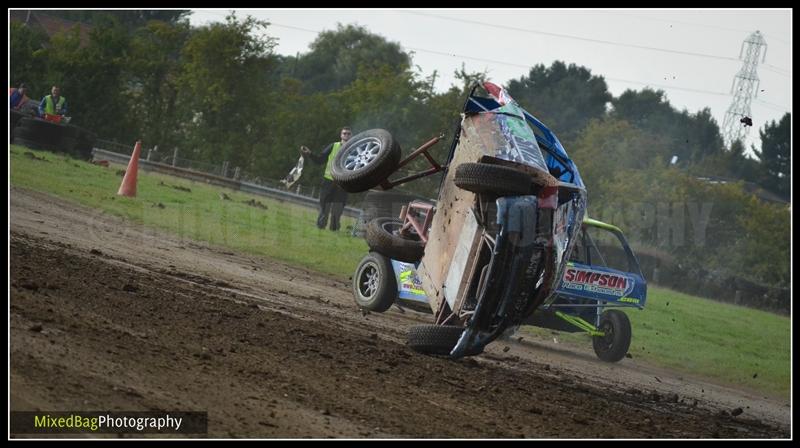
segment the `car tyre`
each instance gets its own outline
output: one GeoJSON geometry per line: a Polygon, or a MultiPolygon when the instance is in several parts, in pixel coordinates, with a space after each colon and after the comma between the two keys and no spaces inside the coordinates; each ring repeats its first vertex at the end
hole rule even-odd
{"type": "Polygon", "coordinates": [[[415,263],[422,259],[424,254],[425,244],[418,235],[414,234],[416,238],[412,239],[399,235],[398,232],[403,226],[403,221],[396,218],[377,218],[370,221],[367,227],[366,236],[366,241],[371,250],[378,252],[392,259],[410,263],[415,263]]]}
{"type": "Polygon", "coordinates": [[[607,310],[601,315],[599,329],[606,334],[603,336],[595,336],[592,338],[594,351],[601,360],[608,362],[617,362],[624,358],[630,346],[632,333],[630,321],[628,317],[624,312],[617,310],[607,310]]]}
{"type": "Polygon", "coordinates": [[[359,307],[376,312],[385,312],[390,308],[397,298],[397,282],[389,259],[380,253],[371,252],[363,257],[357,268],[353,277],[353,288],[355,301],[359,307]]]}
{"type": "Polygon", "coordinates": [[[464,163],[456,167],[454,182],[457,186],[465,190],[481,194],[493,194],[499,196],[510,196],[527,194],[531,193],[532,179],[528,174],[513,168],[487,163],[464,163]]]}
{"type": "Polygon", "coordinates": [[[365,191],[377,186],[396,170],[401,156],[401,150],[399,145],[388,131],[381,129],[371,129],[355,135],[338,151],[331,166],[331,175],[334,181],[344,190],[353,193],[365,191]]]}
{"type": "Polygon", "coordinates": [[[460,326],[442,325],[417,325],[411,327],[408,332],[407,345],[417,352],[430,355],[449,355],[461,336],[464,328],[460,326]]]}

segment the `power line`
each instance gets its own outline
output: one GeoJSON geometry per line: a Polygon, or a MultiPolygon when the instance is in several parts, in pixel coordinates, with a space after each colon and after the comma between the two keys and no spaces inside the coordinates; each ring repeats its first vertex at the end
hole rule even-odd
{"type": "Polygon", "coordinates": [[[474,24],[503,29],[551,36],[591,42],[612,45],[627,47],[678,54],[722,60],[740,62],[737,58],[698,53],[639,45],[583,37],[535,30],[494,24],[466,19],[461,19],[411,11],[402,11],[402,12],[446,20],[474,24]]]}
{"type": "MultiPolygon", "coordinates": [[[[738,28],[723,27],[718,25],[700,24],[676,20],[664,19],[633,14],[620,14],[622,15],[635,17],[647,20],[649,20],[670,23],[676,23],[705,28],[711,28],[739,33],[750,33],[751,30],[738,29],[738,28]]],[[[770,40],[779,42],[785,45],[789,45],[789,43],[770,34],[761,33],[769,37],[770,40]]]]}
{"type": "MultiPolygon", "coordinates": [[[[427,53],[450,57],[477,61],[522,68],[529,70],[532,66],[528,65],[471,56],[454,53],[431,50],[422,48],[405,46],[405,48],[416,52],[427,53]]],[[[721,92],[668,85],[617,78],[602,75],[606,80],[651,87],[661,88],[669,90],[678,90],[704,94],[729,97],[730,93],[721,92]]],[[[270,22],[271,26],[291,29],[318,34],[322,31],[300,27],[270,22]]],[[[777,108],[782,106],[773,105],[777,108]]],[[[785,108],[780,109],[785,111],[785,108]]]]}
{"type": "MultiPolygon", "coordinates": [[[[455,53],[432,50],[415,47],[406,47],[404,48],[418,52],[429,53],[439,55],[490,63],[522,68],[529,70],[533,66],[490,59],[474,57],[455,53]]],[[[723,96],[730,96],[730,93],[719,92],[697,89],[665,85],[604,76],[603,77],[608,80],[646,86],[659,87],[667,89],[672,89],[723,96]]],[[[297,27],[273,23],[273,26],[295,29],[308,32],[318,33],[318,31],[297,27]]]]}
{"type": "Polygon", "coordinates": [[[769,102],[756,98],[755,101],[762,104],[764,106],[780,112],[783,112],[788,113],[788,112],[787,108],[773,103],[769,102]]]}
{"type": "Polygon", "coordinates": [[[776,73],[780,75],[787,76],[791,76],[790,72],[786,70],[769,64],[764,63],[761,65],[766,66],[763,68],[765,68],[776,73]]]}
{"type": "MultiPolygon", "coordinates": [[[[536,34],[540,34],[592,42],[605,44],[622,46],[655,51],[667,52],[671,53],[739,62],[737,58],[690,52],[631,44],[582,37],[514,27],[493,24],[484,22],[448,17],[425,13],[410,11],[399,11],[408,14],[414,14],[438,19],[475,24],[492,27],[536,34]]],[[[304,31],[319,33],[320,32],[303,28],[286,25],[280,25],[272,22],[269,24],[277,26],[304,31]]],[[[771,68],[779,74],[786,76],[791,76],[785,69],[767,64],[763,64],[771,68]]],[[[227,14],[207,11],[206,12],[227,16],[227,14]]],[[[724,29],[733,30],[733,29],[721,27],[715,27],[724,29]]],[[[654,20],[665,20],[663,19],[651,19],[654,20]]],[[[462,57],[469,58],[467,55],[462,57]]],[[[493,62],[488,59],[487,62],[493,62]]]]}

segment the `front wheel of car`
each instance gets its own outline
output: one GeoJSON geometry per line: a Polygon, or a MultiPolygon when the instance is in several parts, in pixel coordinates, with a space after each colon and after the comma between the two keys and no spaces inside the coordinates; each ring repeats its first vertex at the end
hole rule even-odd
{"type": "Polygon", "coordinates": [[[457,166],[454,177],[454,183],[462,189],[476,193],[485,194],[493,194],[499,196],[509,196],[530,194],[532,186],[532,179],[530,175],[516,169],[499,165],[484,163],[473,163],[469,162],[457,166]]]}
{"type": "Polygon", "coordinates": [[[353,277],[353,290],[355,300],[359,307],[376,312],[383,312],[389,309],[397,298],[397,284],[390,260],[379,253],[371,252],[362,258],[353,277]]]}
{"type": "Polygon", "coordinates": [[[601,315],[599,329],[604,332],[604,336],[593,336],[593,347],[596,354],[601,360],[608,362],[617,362],[624,358],[627,353],[631,343],[632,333],[630,321],[628,317],[624,312],[617,310],[607,310],[601,315]]]}
{"type": "Polygon", "coordinates": [[[371,129],[355,135],[338,151],[331,165],[331,178],[343,189],[352,193],[365,191],[377,186],[396,170],[400,161],[401,150],[399,145],[388,131],[381,129],[371,129]]]}

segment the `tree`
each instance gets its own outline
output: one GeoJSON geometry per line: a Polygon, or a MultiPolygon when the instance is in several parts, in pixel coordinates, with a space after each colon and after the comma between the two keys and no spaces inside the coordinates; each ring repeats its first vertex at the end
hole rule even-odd
{"type": "MultiPolygon", "coordinates": [[[[145,25],[151,21],[160,21],[174,24],[186,20],[192,12],[189,10],[173,10],[161,9],[159,10],[49,10],[45,14],[76,22],[82,22],[93,25],[107,24],[109,20],[116,20],[131,30],[145,25]]],[[[43,14],[41,11],[36,13],[43,14]]]]}
{"type": "Polygon", "coordinates": [[[310,45],[311,51],[302,55],[296,61],[291,61],[292,67],[284,72],[304,82],[306,93],[319,92],[327,92],[343,88],[357,79],[359,67],[374,68],[387,66],[394,72],[404,72],[410,68],[410,56],[403,51],[398,43],[390,42],[383,37],[369,32],[364,27],[352,25],[343,26],[339,23],[336,30],[322,32],[310,45]]]}
{"type": "Polygon", "coordinates": [[[178,79],[180,68],[180,53],[188,38],[190,29],[188,23],[173,24],[159,21],[153,21],[135,30],[132,37],[130,59],[126,68],[129,109],[136,118],[140,137],[148,146],[157,145],[166,150],[172,148],[178,143],[176,129],[179,123],[180,115],[176,109],[179,87],[178,79]]]}
{"type": "Polygon", "coordinates": [[[707,107],[693,114],[685,110],[679,112],[671,106],[663,91],[646,88],[640,91],[627,90],[612,101],[613,109],[611,113],[613,117],[626,120],[635,126],[652,133],[662,135],[670,141],[669,150],[661,156],[667,161],[676,155],[681,164],[696,163],[704,158],[724,151],[724,144],[717,124],[707,107]]]}
{"type": "Polygon", "coordinates": [[[569,155],[575,162],[592,198],[605,197],[605,181],[619,172],[624,174],[636,170],[646,169],[656,160],[660,160],[660,154],[665,151],[668,143],[662,136],[644,131],[623,120],[606,118],[592,120],[569,149],[569,155]]]}
{"type": "Polygon", "coordinates": [[[561,61],[554,61],[549,68],[541,64],[532,67],[528,75],[508,82],[508,93],[529,112],[541,120],[564,140],[570,140],[594,118],[600,118],[605,114],[607,103],[612,99],[603,76],[593,76],[588,68],[574,64],[567,65],[561,61]]]}
{"type": "Polygon", "coordinates": [[[190,150],[183,153],[215,164],[225,161],[231,162],[231,166],[247,167],[253,162],[255,150],[262,144],[272,127],[265,119],[270,113],[270,106],[277,98],[271,96],[270,84],[265,81],[273,67],[272,51],[276,43],[275,39],[262,33],[268,26],[267,22],[257,20],[249,16],[239,21],[233,14],[227,17],[225,23],[213,23],[193,30],[181,51],[181,69],[178,80],[180,85],[178,101],[179,107],[184,113],[182,129],[184,144],[190,150]]]}
{"type": "Polygon", "coordinates": [[[788,200],[790,196],[791,141],[790,114],[786,113],[777,124],[774,120],[766,125],[759,132],[761,139],[761,150],[753,149],[758,157],[763,168],[763,186],[788,200]]]}
{"type": "Polygon", "coordinates": [[[715,176],[727,178],[737,179],[749,182],[761,182],[761,167],[755,159],[749,157],[744,153],[745,149],[744,145],[741,141],[737,140],[731,144],[730,149],[706,156],[697,163],[687,166],[688,171],[698,176],[715,176]]]}
{"type": "Polygon", "coordinates": [[[46,63],[46,84],[41,95],[49,94],[50,86],[59,84],[62,93],[68,100],[69,112],[74,124],[91,128],[102,138],[117,139],[128,142],[138,138],[136,128],[130,120],[123,73],[126,68],[130,47],[130,33],[114,19],[105,24],[95,26],[89,31],[89,43],[82,46],[78,26],[50,37],[49,46],[39,52],[46,63]]]}
{"type": "Polygon", "coordinates": [[[34,29],[16,21],[11,21],[9,25],[9,65],[11,86],[17,87],[21,82],[27,83],[30,92],[28,95],[33,99],[47,88],[46,72],[47,61],[42,51],[48,39],[44,32],[34,29]]]}

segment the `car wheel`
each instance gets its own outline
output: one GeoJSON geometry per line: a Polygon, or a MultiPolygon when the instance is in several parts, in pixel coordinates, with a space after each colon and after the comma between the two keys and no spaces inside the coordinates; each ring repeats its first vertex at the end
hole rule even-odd
{"type": "Polygon", "coordinates": [[[461,336],[464,328],[460,326],[442,325],[417,325],[411,327],[408,334],[407,345],[416,351],[424,354],[435,355],[449,355],[461,336]]]}
{"type": "Polygon", "coordinates": [[[370,221],[367,227],[366,236],[366,240],[368,245],[373,251],[378,252],[392,259],[410,263],[415,263],[422,259],[425,247],[425,243],[420,239],[418,235],[414,234],[416,238],[412,239],[399,235],[399,231],[403,225],[403,221],[395,218],[377,218],[370,221]]]}
{"type": "Polygon", "coordinates": [[[397,298],[397,284],[390,260],[379,253],[369,252],[360,262],[353,277],[353,290],[356,303],[362,308],[377,312],[383,312],[389,309],[397,298]]]}
{"type": "Polygon", "coordinates": [[[485,163],[463,163],[457,167],[454,177],[454,183],[462,189],[476,193],[483,193],[494,194],[498,196],[509,196],[527,194],[531,192],[532,180],[528,174],[515,169],[503,166],[485,163]]]}
{"type": "Polygon", "coordinates": [[[592,338],[594,351],[601,360],[609,362],[617,362],[624,358],[630,346],[632,334],[631,325],[628,317],[625,313],[618,310],[607,310],[601,315],[599,329],[604,332],[605,336],[595,336],[592,338]]]}
{"type": "Polygon", "coordinates": [[[400,161],[401,151],[400,147],[388,131],[381,129],[371,129],[353,136],[337,153],[331,167],[331,175],[334,181],[343,189],[349,192],[362,192],[377,186],[391,174],[395,171],[400,161]]]}

